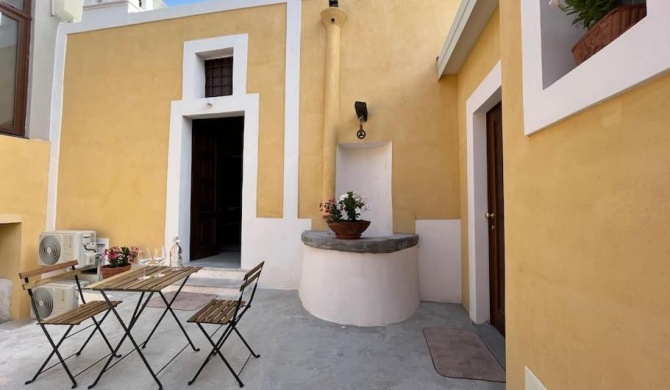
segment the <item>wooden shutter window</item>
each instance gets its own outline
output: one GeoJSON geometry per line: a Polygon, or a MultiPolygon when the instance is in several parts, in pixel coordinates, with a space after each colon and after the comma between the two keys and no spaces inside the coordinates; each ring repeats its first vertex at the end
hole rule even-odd
{"type": "Polygon", "coordinates": [[[233,89],[232,73],[233,69],[233,57],[228,57],[219,59],[205,60],[205,97],[227,96],[232,95],[233,89]]]}

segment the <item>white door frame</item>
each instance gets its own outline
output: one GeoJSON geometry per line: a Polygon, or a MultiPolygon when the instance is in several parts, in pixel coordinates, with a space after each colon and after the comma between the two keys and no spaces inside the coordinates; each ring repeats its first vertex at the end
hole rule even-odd
{"type": "Polygon", "coordinates": [[[185,263],[190,261],[191,179],[192,151],[192,119],[204,119],[228,117],[244,115],[243,177],[242,190],[242,231],[244,236],[246,222],[256,218],[258,157],[259,94],[247,94],[240,96],[231,96],[203,99],[172,101],[169,141],[165,235],[165,244],[169,246],[174,237],[179,237],[182,250],[182,258],[185,263]]]}
{"type": "Polygon", "coordinates": [[[486,113],[502,100],[502,94],[501,63],[499,61],[467,100],[466,105],[467,172],[468,206],[468,222],[469,310],[471,319],[476,323],[481,323],[490,319],[489,257],[488,246],[488,221],[484,216],[488,208],[486,134],[486,113]]]}

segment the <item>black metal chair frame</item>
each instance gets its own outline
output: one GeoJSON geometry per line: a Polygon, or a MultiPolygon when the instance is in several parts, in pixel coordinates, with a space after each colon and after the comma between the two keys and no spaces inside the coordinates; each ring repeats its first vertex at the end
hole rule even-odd
{"type": "Polygon", "coordinates": [[[190,321],[196,323],[213,348],[196,373],[192,380],[188,381],[188,385],[192,385],[205,367],[212,359],[217,354],[237,381],[240,387],[245,387],[239,376],[239,375],[246,365],[250,357],[258,358],[261,356],[254,351],[240,332],[237,327],[244,314],[250,309],[253,300],[258,286],[258,282],[264,263],[263,261],[245,275],[243,284],[240,288],[239,297],[236,302],[233,316],[229,322],[221,325],[210,335],[202,325],[202,323],[195,321],[190,321]],[[250,352],[250,354],[247,358],[239,373],[236,373],[221,351],[221,349],[226,341],[233,332],[236,333],[250,352]],[[244,293],[252,284],[253,286],[248,302],[243,302],[244,293]],[[224,326],[226,326],[225,330],[215,343],[213,336],[224,326]]]}
{"type": "MultiPolygon", "coordinates": [[[[32,287],[26,288],[30,297],[32,308],[38,324],[44,333],[52,348],[51,352],[33,377],[24,383],[27,385],[33,382],[43,373],[60,364],[61,364],[71,381],[73,389],[77,387],[77,383],[75,378],[94,366],[109,356],[114,357],[121,357],[121,355],[116,354],[108,339],[100,327],[111,311],[113,306],[104,311],[104,315],[100,321],[96,320],[95,315],[90,318],[94,323],[74,333],[70,334],[71,330],[76,325],[60,324],[47,324],[43,323],[44,319],[40,317],[34,297],[32,287]],[[74,356],[79,356],[97,331],[99,332],[111,352],[87,367],[74,376],[65,362],[74,356]],[[60,353],[59,349],[63,342],[67,339],[90,328],[95,327],[88,337],[76,353],[70,355],[64,358],[60,353]],[[66,331],[56,344],[47,329],[46,325],[59,326],[68,326],[66,331]],[[55,354],[59,361],[46,368],[45,367],[55,354]]],[[[38,274],[44,273],[61,269],[66,269],[71,267],[77,287],[79,296],[82,304],[86,304],[76,268],[76,261],[65,263],[61,267],[57,266],[45,267],[45,271],[38,274]]],[[[30,282],[30,276],[24,276],[20,275],[26,285],[30,282]]],[[[55,278],[48,278],[44,281],[54,280],[63,280],[62,276],[55,278]]]]}

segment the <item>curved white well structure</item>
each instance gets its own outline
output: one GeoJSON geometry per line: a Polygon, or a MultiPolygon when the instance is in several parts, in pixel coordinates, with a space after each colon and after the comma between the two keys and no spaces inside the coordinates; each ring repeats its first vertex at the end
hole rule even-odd
{"type": "Polygon", "coordinates": [[[305,245],[304,249],[303,268],[299,293],[303,305],[308,312],[321,319],[344,325],[367,326],[382,326],[402,321],[411,317],[419,306],[419,286],[417,250],[415,246],[389,253],[355,253],[329,249],[317,248],[305,245]]]}

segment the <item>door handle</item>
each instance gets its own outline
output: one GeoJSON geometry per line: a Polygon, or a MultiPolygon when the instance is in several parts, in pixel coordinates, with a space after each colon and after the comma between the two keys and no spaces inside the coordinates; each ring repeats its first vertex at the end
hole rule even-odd
{"type": "Polygon", "coordinates": [[[491,219],[495,218],[495,214],[493,213],[486,212],[485,215],[485,216],[487,219],[491,219]]]}

